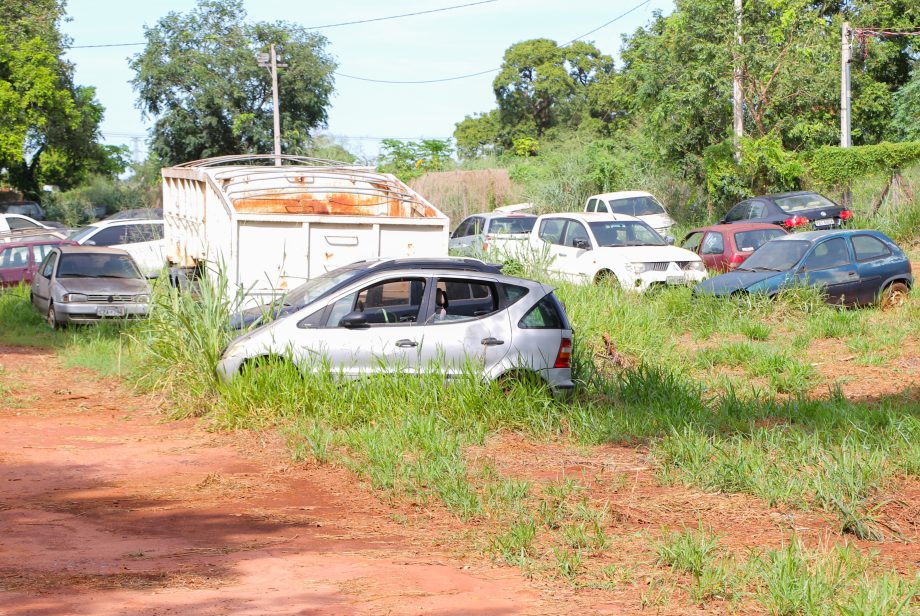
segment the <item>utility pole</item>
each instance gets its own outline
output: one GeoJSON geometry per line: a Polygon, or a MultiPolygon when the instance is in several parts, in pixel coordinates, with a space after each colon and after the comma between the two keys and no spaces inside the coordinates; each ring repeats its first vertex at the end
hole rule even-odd
{"type": "Polygon", "coordinates": [[[744,117],[742,83],[741,48],[743,43],[741,31],[742,27],[742,0],[734,0],[735,20],[735,33],[736,43],[733,62],[733,122],[735,159],[740,162],[741,152],[741,141],[744,131],[744,117]]]}
{"type": "Polygon", "coordinates": [[[258,55],[259,66],[265,68],[269,68],[271,73],[272,81],[273,117],[274,146],[275,166],[281,166],[281,142],[280,117],[277,68],[287,68],[289,64],[278,63],[277,58],[275,44],[270,44],[270,54],[263,53],[258,55]]]}
{"type": "Polygon", "coordinates": [[[851,87],[850,70],[851,54],[852,50],[850,41],[850,37],[852,32],[849,22],[844,22],[842,26],[841,49],[841,96],[840,101],[841,111],[840,115],[841,121],[841,137],[840,146],[845,148],[852,146],[851,133],[851,87]]]}

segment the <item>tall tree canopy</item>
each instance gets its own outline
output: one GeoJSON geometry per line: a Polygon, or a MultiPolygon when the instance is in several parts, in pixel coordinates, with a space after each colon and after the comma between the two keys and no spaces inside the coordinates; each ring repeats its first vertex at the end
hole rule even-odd
{"type": "Polygon", "coordinates": [[[0,29],[0,127],[0,169],[5,169],[9,181],[14,187],[34,195],[41,184],[54,184],[66,189],[85,180],[90,173],[112,175],[121,172],[126,166],[123,149],[100,144],[99,125],[103,116],[103,106],[96,100],[94,88],[75,85],[73,78],[73,66],[62,58],[67,41],[58,29],[64,16],[64,2],[60,0],[0,0],[0,13],[5,17],[0,29]]]}
{"type": "Polygon", "coordinates": [[[145,31],[147,43],[144,51],[132,58],[131,65],[136,74],[133,84],[138,95],[138,107],[156,119],[151,138],[152,149],[166,165],[218,155],[246,153],[270,153],[273,148],[271,79],[269,71],[258,66],[256,56],[275,44],[280,61],[290,66],[279,70],[279,90],[283,152],[300,153],[310,150],[309,130],[326,125],[328,102],[333,91],[334,60],[325,52],[327,41],[323,36],[285,22],[246,24],[242,0],[199,0],[197,7],[186,14],[171,12],[145,31]]]}

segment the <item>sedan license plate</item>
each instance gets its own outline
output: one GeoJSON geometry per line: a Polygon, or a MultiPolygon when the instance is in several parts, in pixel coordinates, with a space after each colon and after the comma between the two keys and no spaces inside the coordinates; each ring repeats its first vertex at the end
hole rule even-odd
{"type": "Polygon", "coordinates": [[[822,219],[814,221],[815,227],[820,227],[833,226],[835,223],[834,219],[830,218],[826,219],[822,219]]]}
{"type": "Polygon", "coordinates": [[[666,279],[666,283],[669,285],[684,284],[685,280],[683,276],[668,276],[666,279]]]}
{"type": "Polygon", "coordinates": [[[104,317],[120,317],[125,315],[125,307],[112,306],[110,307],[98,307],[96,313],[97,311],[97,316],[104,317]]]}

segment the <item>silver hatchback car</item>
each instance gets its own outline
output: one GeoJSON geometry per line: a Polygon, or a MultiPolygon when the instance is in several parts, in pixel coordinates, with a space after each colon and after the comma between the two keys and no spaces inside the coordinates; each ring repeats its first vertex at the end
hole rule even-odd
{"type": "Polygon", "coordinates": [[[498,273],[417,268],[381,271],[240,336],[227,347],[218,366],[219,375],[228,381],[236,376],[246,362],[268,357],[289,357],[305,371],[317,370],[324,364],[348,377],[377,372],[443,372],[449,377],[474,368],[488,381],[512,374],[535,374],[555,390],[573,389],[571,370],[572,332],[565,311],[550,287],[531,281],[498,273]]]}

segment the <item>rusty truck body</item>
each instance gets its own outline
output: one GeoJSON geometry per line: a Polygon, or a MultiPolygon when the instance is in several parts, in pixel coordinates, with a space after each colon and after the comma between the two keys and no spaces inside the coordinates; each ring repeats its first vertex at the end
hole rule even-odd
{"type": "Polygon", "coordinates": [[[309,158],[264,156],[230,156],[197,161],[163,169],[163,205],[167,258],[172,273],[193,272],[215,276],[222,271],[229,283],[228,291],[261,302],[275,298],[289,289],[339,266],[377,257],[448,256],[449,218],[393,175],[380,173],[371,168],[309,158]]]}

